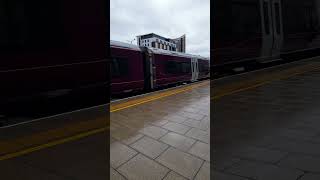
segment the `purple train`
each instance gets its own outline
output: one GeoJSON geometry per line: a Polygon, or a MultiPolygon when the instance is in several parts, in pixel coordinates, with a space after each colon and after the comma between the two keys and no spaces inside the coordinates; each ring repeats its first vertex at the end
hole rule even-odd
{"type": "Polygon", "coordinates": [[[108,73],[107,69],[108,63],[105,45],[108,38],[106,34],[107,29],[107,21],[105,17],[106,5],[106,1],[70,0],[66,1],[60,0],[46,2],[39,0],[34,0],[30,1],[8,1],[0,2],[0,80],[1,84],[0,93],[0,116],[10,109],[14,112],[18,110],[14,107],[9,106],[22,102],[27,102],[28,106],[39,100],[43,105],[48,98],[52,98],[75,95],[72,101],[76,99],[99,97],[99,104],[106,103],[107,99],[106,94],[108,82],[108,73]]]}
{"type": "Polygon", "coordinates": [[[141,47],[135,45],[114,41],[110,41],[111,53],[111,94],[118,94],[141,91],[149,91],[172,84],[187,82],[191,82],[204,79],[209,78],[210,74],[209,59],[200,56],[157,49],[153,48],[141,47]]]}
{"type": "Polygon", "coordinates": [[[320,0],[215,0],[213,3],[212,17],[213,23],[213,38],[211,51],[212,57],[211,75],[218,72],[223,72],[228,67],[235,67],[239,66],[260,64],[282,60],[290,61],[294,59],[300,59],[315,56],[319,56],[320,44],[320,0]]]}

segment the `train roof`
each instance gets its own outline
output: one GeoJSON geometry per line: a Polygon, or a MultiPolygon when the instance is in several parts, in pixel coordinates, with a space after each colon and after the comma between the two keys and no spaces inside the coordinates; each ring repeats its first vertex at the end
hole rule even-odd
{"type": "MultiPolygon", "coordinates": [[[[203,57],[199,55],[195,55],[184,53],[172,51],[159,49],[150,47],[146,47],[149,49],[154,53],[156,54],[160,54],[176,56],[191,58],[196,58],[205,60],[209,60],[209,58],[203,57]]],[[[140,47],[136,45],[131,44],[118,41],[110,40],[110,46],[113,47],[123,48],[132,50],[141,51],[142,51],[140,47]]]]}
{"type": "Polygon", "coordinates": [[[179,52],[165,50],[154,48],[150,48],[148,49],[152,50],[153,53],[158,54],[162,54],[176,56],[191,58],[196,58],[205,60],[209,60],[209,58],[203,57],[199,55],[195,55],[179,52]]]}
{"type": "Polygon", "coordinates": [[[139,51],[141,51],[140,47],[136,45],[131,44],[118,41],[110,40],[110,46],[112,47],[116,47],[128,49],[139,51]]]}

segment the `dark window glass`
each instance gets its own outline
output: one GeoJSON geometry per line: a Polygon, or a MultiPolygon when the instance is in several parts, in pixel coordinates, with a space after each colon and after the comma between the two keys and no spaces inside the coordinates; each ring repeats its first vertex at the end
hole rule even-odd
{"type": "Polygon", "coordinates": [[[111,76],[114,77],[123,77],[128,75],[129,68],[128,67],[128,59],[126,58],[122,58],[114,57],[113,59],[112,57],[111,66],[111,76]]]}
{"type": "Polygon", "coordinates": [[[182,68],[182,73],[190,73],[191,71],[191,65],[192,64],[183,62],[182,64],[181,62],[182,68]]]}
{"type": "MultiPolygon", "coordinates": [[[[258,1],[254,0],[248,0],[244,1],[233,1],[232,4],[232,16],[231,14],[232,22],[231,26],[232,28],[233,40],[246,39],[250,38],[250,36],[254,36],[257,34],[261,33],[261,18],[259,9],[260,9],[258,1]]],[[[184,44],[181,40],[181,46],[184,44]]]]}
{"type": "Polygon", "coordinates": [[[173,61],[169,61],[167,62],[166,63],[166,67],[165,65],[166,71],[166,73],[172,74],[176,74],[177,73],[177,69],[178,69],[176,65],[177,65],[177,63],[173,61]]]}
{"type": "Polygon", "coordinates": [[[155,42],[152,42],[152,47],[155,47],[155,42]]]}
{"type": "Polygon", "coordinates": [[[264,2],[263,4],[264,20],[265,30],[266,34],[270,34],[270,29],[269,14],[269,4],[268,2],[264,2]]]}
{"type": "Polygon", "coordinates": [[[207,64],[199,63],[199,72],[209,72],[209,68],[207,64]]]}
{"type": "Polygon", "coordinates": [[[166,73],[170,74],[174,74],[189,73],[191,72],[191,64],[186,62],[182,62],[168,61],[166,64],[166,73]]]}
{"type": "Polygon", "coordinates": [[[275,3],[275,12],[276,24],[276,28],[277,34],[280,34],[280,30],[281,32],[280,27],[280,8],[279,3],[275,3]]]}
{"type": "Polygon", "coordinates": [[[60,47],[66,43],[64,43],[63,26],[62,21],[60,14],[59,0],[50,2],[48,2],[37,0],[29,2],[30,1],[22,1],[9,0],[5,1],[0,1],[0,52],[32,50],[37,50],[51,48],[60,47]]]}

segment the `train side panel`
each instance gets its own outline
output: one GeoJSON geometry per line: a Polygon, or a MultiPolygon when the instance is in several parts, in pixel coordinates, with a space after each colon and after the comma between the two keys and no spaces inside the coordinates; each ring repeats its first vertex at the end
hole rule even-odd
{"type": "Polygon", "coordinates": [[[212,60],[212,66],[216,66],[228,64],[260,58],[261,54],[262,42],[261,24],[260,5],[259,0],[218,0],[213,2],[213,45],[211,50],[212,60]]]}
{"type": "Polygon", "coordinates": [[[143,55],[142,51],[120,48],[111,47],[111,90],[112,94],[120,94],[125,92],[138,91],[144,89],[144,80],[143,59],[143,55]]]}
{"type": "Polygon", "coordinates": [[[207,78],[211,77],[210,76],[210,70],[209,61],[207,60],[202,59],[198,59],[199,74],[198,78],[199,80],[207,78]]]}
{"type": "Polygon", "coordinates": [[[291,60],[305,58],[319,55],[318,51],[320,47],[320,1],[316,0],[217,0],[213,2],[213,45],[211,51],[212,57],[212,70],[221,70],[228,65],[244,65],[248,62],[260,63],[283,59],[291,60]]]}
{"type": "Polygon", "coordinates": [[[0,60],[1,102],[12,101],[22,98],[32,98],[36,96],[58,96],[70,91],[77,92],[91,90],[96,93],[100,92],[103,96],[107,85],[107,62],[105,49],[107,21],[104,14],[106,5],[104,1],[97,1],[93,2],[85,0],[77,0],[63,1],[61,0],[46,2],[38,0],[30,1],[9,0],[5,6],[0,5],[1,10],[0,20],[1,24],[0,43],[0,60]],[[5,21],[8,16],[10,21],[5,21]]]}
{"type": "Polygon", "coordinates": [[[283,45],[281,50],[282,58],[294,58],[294,56],[298,56],[300,58],[311,56],[320,55],[316,53],[312,53],[312,51],[317,51],[318,48],[320,48],[320,2],[317,0],[306,0],[302,1],[294,0],[281,0],[282,11],[283,25],[283,34],[284,38],[283,45]]]}
{"type": "Polygon", "coordinates": [[[191,58],[175,56],[168,55],[162,54],[154,54],[154,65],[156,66],[156,70],[155,77],[156,87],[182,82],[186,82],[191,81],[192,76],[191,67],[191,58]]]}

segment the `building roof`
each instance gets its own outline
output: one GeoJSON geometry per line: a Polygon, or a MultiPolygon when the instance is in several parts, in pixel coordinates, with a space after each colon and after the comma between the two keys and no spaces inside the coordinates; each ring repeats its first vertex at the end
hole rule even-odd
{"type": "Polygon", "coordinates": [[[156,37],[163,40],[168,41],[170,40],[170,38],[166,38],[162,36],[158,35],[154,33],[148,33],[150,34],[140,35],[141,39],[151,38],[152,37],[156,37]]]}

